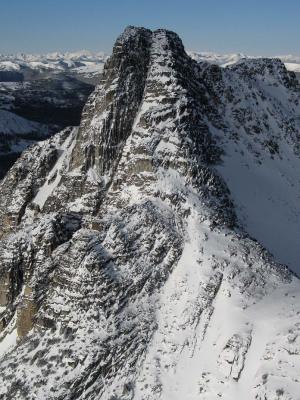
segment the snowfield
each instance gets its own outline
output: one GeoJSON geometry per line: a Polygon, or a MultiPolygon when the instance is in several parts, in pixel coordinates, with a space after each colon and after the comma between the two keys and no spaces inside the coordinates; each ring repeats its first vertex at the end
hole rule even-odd
{"type": "Polygon", "coordinates": [[[42,135],[43,131],[46,136],[47,130],[45,125],[32,121],[30,121],[15,114],[5,110],[0,110],[0,135],[23,135],[35,133],[40,132],[42,135]]]}

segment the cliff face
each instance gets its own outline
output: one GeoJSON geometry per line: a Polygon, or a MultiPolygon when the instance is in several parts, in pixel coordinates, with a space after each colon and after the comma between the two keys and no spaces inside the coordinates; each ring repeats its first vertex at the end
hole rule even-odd
{"type": "MultiPolygon", "coordinates": [[[[106,63],[101,83],[87,101],[79,128],[70,128],[26,151],[0,184],[0,277],[1,355],[0,393],[4,399],[166,399],[278,399],[292,399],[299,394],[299,314],[299,280],[282,265],[277,264],[266,250],[242,230],[228,189],[220,173],[224,143],[246,141],[254,135],[263,153],[270,148],[261,138],[270,134],[258,113],[260,99],[276,87],[290,98],[289,121],[297,121],[299,89],[294,79],[277,60],[248,61],[226,70],[204,63],[197,63],[188,57],[178,36],[174,32],[129,27],[117,40],[111,57],[106,63]],[[247,103],[247,108],[239,105],[242,95],[247,103]],[[259,136],[255,128],[258,124],[263,134],[259,136]],[[261,84],[267,80],[267,89],[261,84]]],[[[260,109],[285,135],[290,150],[297,157],[298,121],[290,130],[286,129],[287,113],[282,104],[278,102],[260,109]]]]}

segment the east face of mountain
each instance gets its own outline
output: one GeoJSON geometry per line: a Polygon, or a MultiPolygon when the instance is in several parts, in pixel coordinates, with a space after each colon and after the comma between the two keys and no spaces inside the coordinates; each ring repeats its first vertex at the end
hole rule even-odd
{"type": "Polygon", "coordinates": [[[68,128],[25,151],[3,180],[0,189],[0,249],[1,355],[0,393],[3,399],[94,399],[144,400],[197,399],[258,400],[295,399],[299,395],[300,311],[300,280],[247,232],[247,221],[242,220],[239,207],[250,205],[240,197],[239,186],[252,185],[245,172],[253,166],[260,172],[264,161],[269,167],[282,172],[281,188],[294,176],[280,168],[288,157],[296,167],[299,154],[299,87],[294,75],[288,72],[280,60],[247,60],[225,69],[206,63],[197,63],[186,54],[179,36],[170,31],[128,27],[116,41],[112,55],[106,62],[100,82],[84,107],[79,128],[68,128]],[[234,172],[239,176],[237,188],[232,183],[234,172]]]}

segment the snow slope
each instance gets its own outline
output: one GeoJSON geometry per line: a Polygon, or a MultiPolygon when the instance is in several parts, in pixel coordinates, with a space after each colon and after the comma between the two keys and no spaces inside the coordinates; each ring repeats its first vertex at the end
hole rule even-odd
{"type": "Polygon", "coordinates": [[[224,70],[223,75],[224,82],[233,89],[233,99],[224,106],[222,119],[224,125],[220,130],[211,125],[211,130],[224,152],[221,165],[217,167],[226,182],[234,200],[238,217],[245,229],[271,251],[279,262],[286,264],[296,272],[300,274],[300,251],[298,243],[300,235],[300,181],[299,177],[300,161],[298,146],[300,126],[299,86],[294,83],[293,89],[285,85],[286,73],[277,62],[278,67],[271,70],[265,69],[264,60],[248,60],[224,70]],[[249,88],[251,84],[251,96],[247,93],[249,88]]]}
{"type": "Polygon", "coordinates": [[[67,165],[63,165],[66,160],[69,160],[72,149],[71,142],[74,147],[74,141],[72,142],[76,133],[78,128],[74,128],[71,134],[65,140],[62,144],[58,146],[57,150],[59,154],[58,158],[52,169],[49,173],[49,178],[45,182],[43,186],[41,186],[39,190],[34,197],[33,202],[41,208],[43,207],[45,203],[48,198],[52,193],[57,186],[58,186],[61,179],[61,173],[63,168],[65,169],[69,167],[67,165]]]}
{"type": "Polygon", "coordinates": [[[300,63],[293,63],[287,62],[289,63],[285,63],[286,68],[290,71],[296,72],[300,72],[300,63]]]}
{"type": "Polygon", "coordinates": [[[32,121],[30,121],[15,114],[11,112],[4,110],[0,110],[0,135],[23,135],[36,133],[40,133],[40,137],[47,134],[47,128],[45,125],[32,121]]]}
{"type": "Polygon", "coordinates": [[[251,154],[246,146],[228,143],[225,148],[226,154],[223,158],[224,164],[218,168],[225,180],[231,192],[237,206],[237,213],[246,230],[271,251],[279,262],[286,264],[296,272],[300,274],[300,249],[299,245],[300,231],[300,180],[299,175],[300,161],[287,146],[282,150],[280,155],[273,159],[268,155],[260,159],[261,163],[257,163],[257,158],[251,154]]]}

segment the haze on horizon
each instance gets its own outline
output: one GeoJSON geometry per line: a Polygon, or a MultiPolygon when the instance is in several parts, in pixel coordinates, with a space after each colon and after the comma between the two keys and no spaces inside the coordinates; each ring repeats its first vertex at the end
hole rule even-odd
{"type": "Polygon", "coordinates": [[[246,54],[271,56],[287,54],[300,55],[300,26],[299,22],[300,2],[296,0],[281,1],[271,0],[244,2],[233,0],[208,2],[203,0],[187,0],[183,2],[179,0],[150,1],[132,0],[119,1],[89,0],[18,0],[11,1],[3,0],[1,4],[0,23],[0,35],[3,39],[0,43],[0,53],[8,54],[20,52],[29,53],[46,53],[56,51],[73,51],[84,49],[110,53],[115,39],[127,25],[144,26],[151,29],[162,27],[175,31],[180,35],[187,49],[224,53],[241,52],[246,54]]]}

